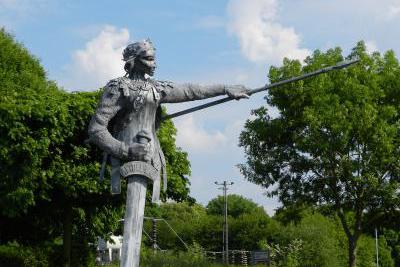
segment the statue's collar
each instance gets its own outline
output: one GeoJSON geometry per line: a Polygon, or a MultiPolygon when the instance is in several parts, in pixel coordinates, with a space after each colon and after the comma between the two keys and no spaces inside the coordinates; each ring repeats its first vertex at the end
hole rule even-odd
{"type": "Polygon", "coordinates": [[[141,81],[145,82],[151,80],[146,76],[148,75],[144,75],[144,76],[140,74],[134,73],[132,75],[131,73],[128,77],[132,80],[135,81],[141,81]]]}

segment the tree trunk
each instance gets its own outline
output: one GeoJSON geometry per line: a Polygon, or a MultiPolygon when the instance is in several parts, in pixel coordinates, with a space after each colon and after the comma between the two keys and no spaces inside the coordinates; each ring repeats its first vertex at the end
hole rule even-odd
{"type": "Polygon", "coordinates": [[[343,210],[340,208],[337,213],[341,222],[344,231],[348,240],[348,266],[351,267],[355,267],[356,265],[356,255],[357,243],[361,233],[361,216],[356,216],[355,229],[353,233],[352,234],[348,224],[347,223],[343,210]]]}
{"type": "Polygon", "coordinates": [[[358,240],[354,236],[352,237],[348,237],[348,257],[349,255],[348,266],[351,267],[356,267],[356,252],[357,242],[358,240]]]}
{"type": "Polygon", "coordinates": [[[63,241],[64,261],[64,266],[66,267],[70,267],[71,265],[71,251],[72,231],[72,207],[71,203],[67,203],[65,207],[64,215],[63,230],[63,241]]]}

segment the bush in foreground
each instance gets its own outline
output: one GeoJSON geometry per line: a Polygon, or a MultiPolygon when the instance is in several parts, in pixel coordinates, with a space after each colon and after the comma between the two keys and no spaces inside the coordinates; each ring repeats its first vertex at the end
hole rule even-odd
{"type": "Polygon", "coordinates": [[[0,245],[0,266],[15,267],[47,267],[49,266],[46,255],[37,249],[29,247],[19,245],[19,244],[15,242],[4,245],[0,245]]]}

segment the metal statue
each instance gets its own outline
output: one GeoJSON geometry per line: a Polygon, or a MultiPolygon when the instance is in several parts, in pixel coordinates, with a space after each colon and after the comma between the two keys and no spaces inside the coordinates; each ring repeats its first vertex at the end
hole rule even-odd
{"type": "Polygon", "coordinates": [[[89,125],[89,140],[101,148],[105,153],[100,176],[104,177],[105,163],[110,156],[111,168],[111,184],[113,193],[120,193],[120,176],[127,178],[128,187],[124,228],[121,267],[134,267],[139,266],[140,247],[147,184],[150,180],[153,184],[152,201],[158,203],[160,198],[161,176],[163,177],[163,189],[166,190],[166,162],[156,134],[158,125],[161,119],[161,104],[190,101],[225,95],[233,99],[247,98],[247,90],[244,86],[236,85],[217,85],[205,86],[189,83],[180,84],[167,81],[159,81],[150,78],[154,73],[156,67],[155,58],[155,49],[150,39],[128,45],[123,52],[124,68],[126,72],[125,76],[111,80],[105,87],[97,109],[89,125]]]}

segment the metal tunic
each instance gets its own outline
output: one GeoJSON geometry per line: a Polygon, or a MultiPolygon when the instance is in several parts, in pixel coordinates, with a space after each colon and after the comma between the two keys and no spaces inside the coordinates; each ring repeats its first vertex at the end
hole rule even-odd
{"type": "MultiPolygon", "coordinates": [[[[129,101],[130,111],[126,113],[124,117],[120,122],[121,125],[116,125],[115,128],[119,128],[116,138],[124,143],[128,147],[138,142],[137,137],[139,132],[146,132],[151,139],[148,144],[149,148],[149,153],[151,156],[151,164],[157,169],[158,173],[157,177],[153,177],[153,190],[152,201],[158,204],[160,193],[160,178],[161,172],[165,173],[162,162],[164,159],[156,133],[155,120],[157,109],[159,105],[160,95],[154,86],[151,83],[147,82],[146,83],[137,85],[133,84],[134,88],[138,86],[137,90],[130,90],[130,93],[128,97],[129,101]]],[[[166,180],[164,180],[164,189],[166,189],[166,180]]],[[[119,169],[119,165],[114,167],[119,169]]]]}
{"type": "Polygon", "coordinates": [[[138,142],[137,135],[140,131],[144,131],[148,133],[151,139],[149,143],[151,156],[155,150],[157,137],[156,135],[155,122],[155,118],[158,105],[158,101],[155,96],[160,95],[150,83],[146,83],[145,87],[139,89],[131,92],[128,98],[129,100],[128,106],[132,105],[130,111],[125,113],[125,117],[121,120],[120,125],[116,125],[115,127],[118,131],[116,138],[119,140],[124,142],[128,147],[138,142]]]}
{"type": "Polygon", "coordinates": [[[90,141],[96,144],[111,156],[111,185],[112,193],[116,194],[120,193],[120,166],[125,162],[133,160],[128,158],[128,149],[133,143],[137,142],[137,134],[144,130],[150,138],[149,147],[149,154],[151,158],[151,164],[157,169],[158,173],[157,177],[153,177],[153,190],[152,201],[158,203],[160,195],[160,175],[162,172],[164,183],[164,190],[166,190],[166,172],[165,159],[157,139],[155,122],[156,118],[157,108],[159,108],[160,94],[153,82],[140,80],[138,81],[123,77],[110,81],[106,86],[103,94],[100,100],[99,106],[89,125],[89,131],[90,141]]]}

